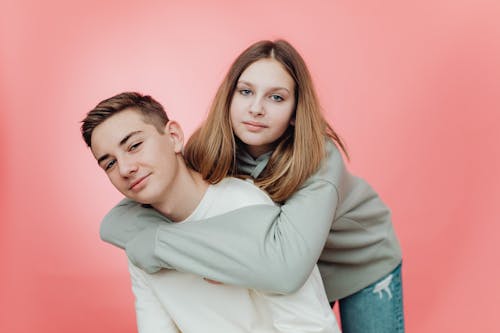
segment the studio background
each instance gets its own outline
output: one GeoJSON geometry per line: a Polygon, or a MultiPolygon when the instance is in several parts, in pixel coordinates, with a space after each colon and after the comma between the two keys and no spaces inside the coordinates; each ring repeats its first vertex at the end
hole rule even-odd
{"type": "Polygon", "coordinates": [[[346,1],[125,1],[2,0],[0,12],[0,137],[1,160],[0,241],[0,332],[136,332],[135,316],[125,253],[101,241],[98,236],[100,219],[121,197],[98,167],[79,134],[80,119],[101,100],[128,89],[150,94],[164,104],[170,116],[180,122],[188,136],[204,119],[215,90],[235,57],[253,42],[262,39],[286,38],[300,51],[309,66],[327,118],[345,140],[352,159],[347,167],[370,182],[393,211],[394,225],[403,249],[404,302],[407,332],[496,332],[500,299],[499,237],[500,195],[500,2],[492,0],[346,1]]]}

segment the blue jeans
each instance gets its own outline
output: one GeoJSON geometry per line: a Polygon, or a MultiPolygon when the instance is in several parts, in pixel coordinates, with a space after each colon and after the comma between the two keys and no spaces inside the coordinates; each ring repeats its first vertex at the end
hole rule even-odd
{"type": "Polygon", "coordinates": [[[351,295],[339,300],[339,306],[342,330],[343,333],[397,333],[404,332],[404,319],[401,268],[401,263],[391,272],[371,285],[351,295]]]}

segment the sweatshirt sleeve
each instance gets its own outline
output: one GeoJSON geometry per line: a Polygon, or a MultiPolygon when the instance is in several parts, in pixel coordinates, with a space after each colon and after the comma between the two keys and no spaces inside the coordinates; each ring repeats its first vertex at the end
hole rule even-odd
{"type": "Polygon", "coordinates": [[[163,267],[189,272],[221,282],[264,291],[288,294],[296,291],[304,284],[321,254],[330,230],[339,198],[336,185],[342,172],[343,166],[340,154],[334,144],[327,144],[327,158],[319,170],[305,182],[301,188],[280,207],[261,205],[250,206],[208,219],[181,224],[160,224],[145,228],[125,245],[130,260],[143,269],[151,273],[163,267]]]}
{"type": "Polygon", "coordinates": [[[123,199],[107,213],[102,222],[100,228],[100,238],[104,241],[120,248],[125,249],[126,244],[134,238],[141,231],[147,228],[151,228],[168,223],[172,223],[166,217],[155,210],[132,200],[126,198],[123,199]]]}

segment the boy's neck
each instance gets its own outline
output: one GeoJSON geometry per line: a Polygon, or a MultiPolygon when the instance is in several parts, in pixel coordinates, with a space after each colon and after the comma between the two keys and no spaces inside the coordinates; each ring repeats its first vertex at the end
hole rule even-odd
{"type": "Polygon", "coordinates": [[[209,185],[209,183],[202,178],[201,174],[186,167],[184,163],[181,164],[178,174],[175,179],[163,202],[152,204],[153,207],[173,222],[183,221],[191,215],[200,203],[209,185]]]}

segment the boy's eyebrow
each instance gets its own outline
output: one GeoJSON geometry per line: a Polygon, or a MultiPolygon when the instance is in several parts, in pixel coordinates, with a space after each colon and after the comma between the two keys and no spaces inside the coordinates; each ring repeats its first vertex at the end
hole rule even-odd
{"type": "MultiPolygon", "coordinates": [[[[138,130],[140,131],[135,131],[131,132],[124,137],[119,143],[119,146],[123,146],[131,137],[142,132],[142,131],[138,130]]],[[[98,164],[99,164],[104,160],[106,160],[109,156],[110,155],[106,153],[97,159],[98,164]]]]}
{"type": "Polygon", "coordinates": [[[119,146],[123,146],[131,137],[142,132],[143,131],[137,130],[139,131],[134,131],[125,136],[121,141],[120,140],[119,146]]]}
{"type": "Polygon", "coordinates": [[[105,154],[101,156],[97,161],[99,165],[100,165],[102,161],[107,159],[109,156],[109,154],[105,154]]]}

